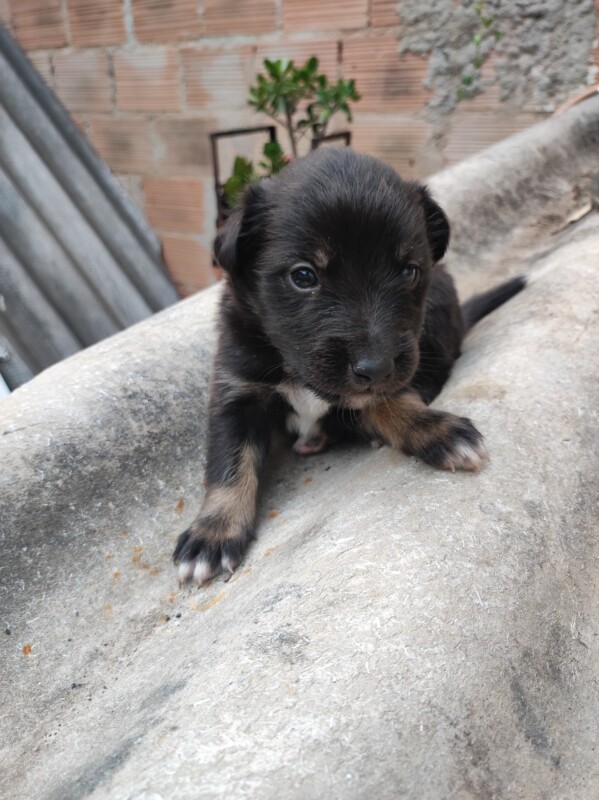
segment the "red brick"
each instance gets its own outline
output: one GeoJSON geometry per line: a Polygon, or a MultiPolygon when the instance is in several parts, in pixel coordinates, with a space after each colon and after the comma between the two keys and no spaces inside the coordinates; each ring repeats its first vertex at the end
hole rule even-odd
{"type": "Polygon", "coordinates": [[[355,78],[357,88],[363,99],[358,104],[359,111],[382,111],[390,113],[420,110],[426,105],[432,93],[422,85],[427,73],[427,61],[414,54],[399,54],[396,36],[390,32],[382,35],[371,35],[352,38],[345,41],[343,48],[343,69],[346,78],[355,78]]]}
{"type": "Polygon", "coordinates": [[[431,127],[426,122],[380,114],[357,114],[352,125],[352,144],[355,149],[375,156],[389,164],[401,174],[407,177],[422,176],[422,171],[419,167],[419,158],[426,146],[431,135],[431,127]]]}
{"type": "Polygon", "coordinates": [[[12,29],[12,14],[10,6],[9,0],[0,0],[0,23],[4,24],[7,28],[12,29]]]}
{"type": "Polygon", "coordinates": [[[486,148],[505,138],[526,128],[542,120],[547,115],[521,114],[506,113],[499,111],[495,113],[483,112],[470,112],[460,109],[450,117],[450,127],[444,154],[449,163],[457,162],[486,148]]]}
{"type": "Polygon", "coordinates": [[[253,50],[251,46],[186,48],[181,50],[187,101],[188,105],[193,108],[247,108],[248,88],[255,76],[253,50]]]}
{"type": "Polygon", "coordinates": [[[336,0],[283,0],[283,25],[286,30],[301,31],[348,30],[362,28],[368,26],[368,0],[346,0],[341,4],[336,0]]]}
{"type": "Polygon", "coordinates": [[[175,111],[181,109],[177,54],[173,48],[158,47],[146,50],[140,49],[130,52],[121,52],[114,55],[114,64],[117,92],[117,107],[124,110],[135,111],[175,111]]]}
{"type": "Polygon", "coordinates": [[[173,40],[181,40],[197,38],[203,34],[203,27],[198,10],[198,0],[132,0],[132,7],[135,36],[140,42],[169,42],[173,40]]]}
{"type": "Polygon", "coordinates": [[[210,36],[227,36],[243,34],[263,35],[276,29],[276,5],[275,0],[205,0],[203,6],[203,18],[206,29],[206,34],[210,36]]]}
{"type": "Polygon", "coordinates": [[[132,117],[95,117],[90,120],[90,135],[93,143],[99,153],[107,162],[113,171],[129,174],[146,174],[152,171],[154,159],[149,127],[149,123],[144,119],[132,117]]]}
{"type": "Polygon", "coordinates": [[[217,274],[212,265],[212,254],[195,237],[165,234],[161,238],[163,246],[163,253],[168,272],[175,283],[186,288],[186,293],[191,293],[213,284],[217,281],[217,274]]]}
{"type": "Polygon", "coordinates": [[[186,233],[197,233],[203,231],[204,225],[204,181],[197,179],[189,178],[169,179],[145,178],[143,186],[145,195],[145,207],[148,218],[152,226],[159,230],[186,233]]]}
{"type": "Polygon", "coordinates": [[[174,175],[188,175],[207,174],[211,163],[210,152],[209,134],[218,127],[214,119],[177,118],[160,118],[156,123],[156,131],[161,141],[162,147],[162,154],[160,162],[161,171],[174,175]]]}
{"type": "Polygon", "coordinates": [[[62,100],[70,111],[79,111],[105,112],[112,110],[112,89],[107,56],[102,50],[59,52],[54,55],[54,69],[56,90],[62,100]]]}
{"type": "Polygon", "coordinates": [[[314,55],[319,59],[319,70],[327,75],[331,81],[336,81],[339,75],[338,54],[338,41],[334,39],[316,39],[312,40],[292,41],[286,40],[269,43],[262,43],[258,45],[256,60],[256,72],[263,71],[263,63],[264,59],[274,60],[287,58],[294,61],[297,67],[302,65],[314,55]]]}
{"type": "Polygon", "coordinates": [[[68,11],[71,39],[71,43],[76,46],[94,46],[118,44],[126,41],[123,0],[68,0],[68,11]]]}
{"type": "Polygon", "coordinates": [[[54,87],[54,78],[52,72],[52,67],[49,54],[42,52],[37,53],[33,52],[29,52],[27,55],[30,61],[37,71],[43,78],[50,87],[54,87]]]}
{"type": "Polygon", "coordinates": [[[209,287],[200,287],[198,290],[198,287],[194,285],[183,283],[173,282],[176,290],[178,294],[181,299],[185,299],[192,296],[203,289],[209,287]]]}
{"type": "Polygon", "coordinates": [[[18,41],[25,50],[61,47],[67,44],[66,33],[60,0],[15,0],[11,4],[14,30],[18,41]]]}
{"type": "Polygon", "coordinates": [[[372,0],[371,11],[371,16],[370,23],[372,27],[381,27],[396,26],[399,24],[400,18],[398,11],[398,0],[372,0]]]}

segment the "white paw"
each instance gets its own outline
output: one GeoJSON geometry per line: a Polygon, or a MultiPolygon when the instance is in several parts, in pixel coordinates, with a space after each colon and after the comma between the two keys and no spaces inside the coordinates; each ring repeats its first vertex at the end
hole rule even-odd
{"type": "Polygon", "coordinates": [[[442,469],[453,470],[479,471],[485,462],[489,460],[489,454],[481,438],[478,442],[457,441],[452,445],[452,449],[447,455],[441,465],[442,469]]]}

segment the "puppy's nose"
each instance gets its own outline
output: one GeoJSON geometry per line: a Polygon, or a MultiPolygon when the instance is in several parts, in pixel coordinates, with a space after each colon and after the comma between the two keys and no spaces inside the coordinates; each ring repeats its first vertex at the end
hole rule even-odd
{"type": "Polygon", "coordinates": [[[355,376],[361,382],[365,384],[373,384],[381,381],[391,376],[394,370],[394,363],[393,359],[384,357],[378,358],[367,357],[361,358],[352,365],[352,369],[355,376]]]}

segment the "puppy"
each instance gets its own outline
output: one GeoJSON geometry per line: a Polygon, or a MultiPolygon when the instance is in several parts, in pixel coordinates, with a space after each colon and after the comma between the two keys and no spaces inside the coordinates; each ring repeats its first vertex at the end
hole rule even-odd
{"type": "Polygon", "coordinates": [[[259,482],[274,425],[284,425],[297,436],[294,448],[301,455],[320,451],[326,443],[351,435],[380,441],[441,469],[479,470],[487,456],[482,437],[469,419],[427,408],[443,386],[459,353],[464,333],[476,321],[518,292],[525,284],[520,277],[460,307],[451,277],[439,262],[447,249],[450,231],[446,216],[422,184],[402,180],[391,168],[373,158],[345,149],[322,149],[287,166],[278,176],[252,185],[214,243],[216,256],[226,273],[210,401],[205,500],[199,516],[180,537],[174,553],[181,580],[202,584],[220,571],[233,573],[254,535],[259,482]]]}

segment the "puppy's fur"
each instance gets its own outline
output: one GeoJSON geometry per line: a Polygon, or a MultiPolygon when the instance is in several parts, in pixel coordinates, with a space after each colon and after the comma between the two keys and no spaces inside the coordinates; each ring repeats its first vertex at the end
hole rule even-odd
{"type": "Polygon", "coordinates": [[[443,386],[459,353],[466,328],[524,287],[519,278],[460,307],[452,280],[440,262],[449,242],[448,219],[423,185],[402,180],[389,166],[348,149],[324,149],[291,164],[276,177],[249,187],[241,208],[234,213],[215,242],[215,253],[227,276],[220,317],[220,334],[210,401],[206,495],[201,513],[179,540],[174,555],[182,582],[192,579],[200,585],[220,570],[230,573],[236,568],[253,537],[259,481],[274,424],[285,424],[297,437],[294,447],[301,454],[318,452],[327,443],[351,434],[382,441],[439,468],[478,470],[487,456],[481,436],[470,420],[427,408],[443,386]]]}

